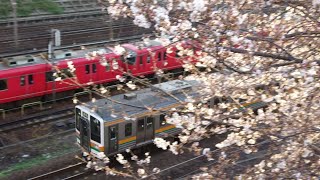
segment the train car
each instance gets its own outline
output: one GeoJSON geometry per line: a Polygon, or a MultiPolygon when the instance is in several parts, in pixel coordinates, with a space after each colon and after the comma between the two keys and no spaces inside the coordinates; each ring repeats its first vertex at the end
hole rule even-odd
{"type": "Polygon", "coordinates": [[[112,82],[116,80],[116,75],[121,74],[121,72],[113,70],[111,66],[116,63],[118,66],[122,66],[122,62],[120,57],[107,48],[101,48],[97,49],[92,49],[73,51],[68,50],[55,52],[55,57],[49,61],[40,56],[18,56],[11,58],[5,58],[0,64],[0,108],[7,109],[8,105],[7,103],[21,101],[21,103],[26,103],[29,98],[42,97],[61,92],[77,89],[90,84],[98,84],[112,82]],[[99,58],[87,59],[86,54],[93,51],[99,51],[100,55],[99,58]],[[68,62],[72,62],[75,68],[74,74],[71,73],[68,67],[68,62]],[[59,82],[54,80],[58,77],[53,75],[56,74],[62,78],[59,82]]]}
{"type": "MultiPolygon", "coordinates": [[[[166,47],[162,46],[160,42],[152,40],[131,44],[126,44],[122,45],[127,51],[126,56],[120,56],[114,53],[112,48],[99,48],[79,50],[59,50],[54,52],[54,58],[48,60],[42,56],[19,56],[11,58],[5,58],[0,64],[0,109],[7,109],[11,108],[7,103],[15,104],[11,106],[15,107],[26,103],[36,101],[43,101],[55,99],[57,93],[63,94],[65,92],[81,88],[93,84],[99,84],[113,82],[117,81],[116,77],[126,72],[130,73],[134,76],[142,76],[154,74],[158,68],[164,71],[182,69],[183,61],[189,60],[188,56],[180,57],[177,54],[177,48],[173,47],[174,51],[167,53],[166,47]],[[71,61],[75,68],[74,72],[70,73],[68,65],[71,61]],[[87,54],[94,51],[98,56],[91,58],[87,58],[87,54]]],[[[191,46],[186,41],[182,46],[191,46]]]]}
{"type": "MultiPolygon", "coordinates": [[[[126,48],[127,55],[123,59],[126,64],[124,67],[125,71],[132,73],[133,76],[147,75],[154,74],[158,68],[164,71],[176,70],[181,69],[184,63],[194,63],[196,62],[195,58],[191,58],[187,56],[182,57],[178,54],[179,50],[175,46],[171,47],[171,51],[167,52],[167,48],[162,45],[160,41],[154,40],[149,40],[147,41],[139,42],[132,44],[123,44],[122,47],[126,48]]],[[[190,41],[185,41],[180,43],[183,48],[189,48],[193,50],[194,56],[199,49],[199,45],[198,45],[190,41]]]]}
{"type": "Polygon", "coordinates": [[[164,118],[167,111],[173,108],[181,106],[181,102],[186,102],[189,97],[197,98],[199,95],[195,89],[200,85],[195,81],[190,81],[175,80],[158,84],[153,87],[129,93],[113,96],[109,98],[97,100],[96,102],[83,105],[76,105],[75,111],[77,142],[84,152],[90,153],[94,157],[98,157],[101,152],[108,156],[130,149],[136,148],[152,142],[155,137],[159,137],[174,136],[181,132],[181,129],[177,128],[173,125],[167,124],[164,118]],[[173,96],[167,95],[172,94],[173,96]]]}

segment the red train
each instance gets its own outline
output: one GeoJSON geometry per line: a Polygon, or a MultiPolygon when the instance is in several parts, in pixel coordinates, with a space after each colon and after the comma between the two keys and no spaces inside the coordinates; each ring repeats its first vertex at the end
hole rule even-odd
{"type": "Polygon", "coordinates": [[[49,61],[39,56],[20,56],[4,59],[0,64],[0,108],[6,109],[9,104],[36,97],[45,97],[57,93],[81,88],[81,85],[87,86],[92,83],[97,84],[113,82],[117,81],[116,76],[124,73],[122,72],[130,72],[134,76],[153,74],[157,68],[162,69],[169,70],[181,68],[183,64],[181,58],[175,58],[178,57],[175,47],[171,53],[166,53],[166,48],[161,45],[158,41],[151,40],[147,43],[127,44],[122,45],[128,53],[126,56],[121,56],[114,53],[112,48],[105,48],[82,50],[73,51],[65,50],[55,51],[55,58],[49,61]],[[76,70],[74,72],[76,78],[72,77],[68,69],[68,64],[71,60],[76,70]],[[86,54],[93,51],[100,52],[100,57],[92,58],[86,58],[86,54]],[[57,81],[54,75],[64,73],[67,77],[63,77],[61,81],[57,81]],[[74,84],[75,80],[79,84],[74,84]],[[115,65],[119,68],[114,69],[115,65]]]}

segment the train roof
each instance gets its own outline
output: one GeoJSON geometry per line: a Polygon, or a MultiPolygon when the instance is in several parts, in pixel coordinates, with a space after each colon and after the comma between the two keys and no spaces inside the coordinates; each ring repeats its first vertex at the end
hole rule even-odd
{"type": "MultiPolygon", "coordinates": [[[[2,59],[2,62],[0,62],[0,70],[4,70],[13,69],[20,67],[32,66],[33,65],[46,64],[48,61],[44,58],[38,55],[37,56],[31,55],[22,55],[20,56],[5,58],[2,59]]],[[[54,62],[56,63],[62,61],[69,60],[73,60],[77,58],[85,58],[86,54],[96,51],[96,53],[101,54],[106,54],[113,53],[112,49],[107,48],[103,48],[99,47],[101,48],[97,48],[78,50],[59,50],[55,51],[55,58],[50,59],[50,62],[54,62]]]]}
{"type": "Polygon", "coordinates": [[[113,97],[98,100],[93,103],[89,103],[86,105],[80,105],[90,109],[94,113],[102,118],[106,122],[122,119],[131,118],[137,115],[150,112],[150,109],[157,110],[170,107],[176,104],[180,101],[185,102],[187,101],[188,97],[196,97],[199,95],[196,90],[200,84],[196,81],[189,81],[175,80],[171,81],[162,83],[155,85],[152,88],[148,88],[129,93],[112,96],[113,97]],[[171,96],[167,94],[173,94],[171,96]]]}

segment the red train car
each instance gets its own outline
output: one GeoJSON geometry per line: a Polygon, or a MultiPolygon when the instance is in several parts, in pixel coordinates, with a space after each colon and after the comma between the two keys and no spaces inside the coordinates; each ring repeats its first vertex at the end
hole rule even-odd
{"type": "Polygon", "coordinates": [[[53,59],[49,61],[39,56],[20,56],[4,59],[0,64],[0,108],[6,109],[7,103],[15,102],[35,97],[44,97],[56,93],[77,89],[88,85],[115,82],[117,75],[121,75],[125,72],[130,72],[134,76],[149,75],[154,73],[158,69],[171,70],[181,68],[183,63],[181,58],[178,58],[175,47],[172,52],[167,53],[167,49],[158,42],[151,39],[148,43],[126,44],[122,45],[126,50],[126,55],[122,56],[115,54],[111,48],[102,48],[72,51],[70,50],[56,51],[53,59]],[[93,53],[97,55],[88,58],[88,53],[93,53]],[[70,72],[70,66],[74,66],[74,72],[70,72]]]}

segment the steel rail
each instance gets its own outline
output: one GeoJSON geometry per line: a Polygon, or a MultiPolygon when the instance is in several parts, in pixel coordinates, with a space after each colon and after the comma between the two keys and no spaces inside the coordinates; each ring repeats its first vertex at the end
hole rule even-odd
{"type": "MultiPolygon", "coordinates": [[[[92,42],[79,44],[75,45],[68,45],[59,47],[55,47],[55,50],[61,50],[65,49],[78,48],[82,46],[92,46],[96,45],[109,44],[117,42],[117,43],[126,42],[131,40],[135,40],[140,39],[146,35],[135,35],[137,36],[133,36],[122,38],[118,38],[109,40],[92,42]]],[[[43,48],[43,49],[34,50],[24,51],[13,53],[6,53],[0,54],[0,58],[10,57],[15,56],[24,55],[35,54],[40,53],[47,52],[48,49],[47,48],[43,48]]]]}
{"type": "Polygon", "coordinates": [[[30,126],[41,123],[53,121],[60,118],[69,116],[73,115],[73,108],[70,107],[70,108],[65,109],[52,112],[52,111],[47,112],[44,114],[32,117],[25,118],[14,121],[12,121],[2,124],[0,124],[0,133],[1,133],[13,130],[24,127],[30,126]],[[50,115],[53,114],[55,115],[50,115]]]}
{"type": "Polygon", "coordinates": [[[50,177],[52,177],[58,174],[61,174],[63,172],[67,172],[71,170],[72,169],[80,167],[86,164],[85,162],[79,162],[79,163],[71,165],[68,166],[63,168],[52,171],[38,176],[27,179],[29,180],[44,179],[46,179],[50,177]]]}
{"type": "MultiPolygon", "coordinates": [[[[120,24],[118,25],[111,27],[113,28],[107,27],[102,27],[87,29],[78,30],[68,31],[62,33],[62,36],[68,36],[77,34],[81,34],[93,32],[98,32],[106,30],[109,30],[115,28],[121,28],[128,27],[128,28],[136,26],[134,24],[128,25],[124,24],[120,24]]],[[[33,41],[37,39],[41,39],[46,38],[47,40],[50,36],[50,33],[48,32],[49,33],[45,33],[38,35],[36,35],[28,37],[23,38],[18,40],[18,42],[29,41],[33,41]]],[[[3,43],[14,43],[14,40],[2,40],[1,42],[0,40],[0,44],[3,43]]],[[[21,34],[20,35],[21,37],[21,34]]]]}

